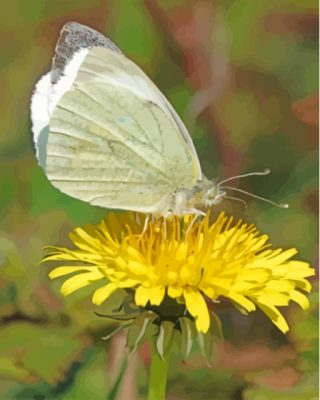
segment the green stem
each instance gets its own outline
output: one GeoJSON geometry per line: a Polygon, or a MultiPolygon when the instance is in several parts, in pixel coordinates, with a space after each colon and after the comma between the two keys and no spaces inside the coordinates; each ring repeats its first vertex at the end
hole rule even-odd
{"type": "Polygon", "coordinates": [[[166,400],[166,389],[168,366],[168,354],[164,360],[160,357],[155,347],[153,347],[153,353],[151,361],[150,369],[149,373],[148,394],[147,400],[166,400]]]}

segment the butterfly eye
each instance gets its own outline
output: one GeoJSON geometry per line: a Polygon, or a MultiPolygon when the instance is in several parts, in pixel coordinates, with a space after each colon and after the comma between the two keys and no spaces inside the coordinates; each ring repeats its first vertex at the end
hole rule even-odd
{"type": "Polygon", "coordinates": [[[216,196],[217,193],[216,192],[215,187],[214,189],[213,187],[209,189],[207,193],[207,194],[209,200],[213,200],[216,196]]]}

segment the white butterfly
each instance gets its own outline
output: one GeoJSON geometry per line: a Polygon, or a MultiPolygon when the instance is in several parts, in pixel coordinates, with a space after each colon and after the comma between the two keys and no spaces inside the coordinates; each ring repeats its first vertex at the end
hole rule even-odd
{"type": "MultiPolygon", "coordinates": [[[[31,105],[32,128],[38,161],[51,183],[62,192],[91,204],[104,207],[131,210],[160,216],[193,214],[198,215],[203,213],[202,209],[219,203],[226,195],[229,188],[221,185],[234,177],[218,183],[207,179],[202,173],[199,160],[191,138],[185,126],[169,102],[142,70],[125,56],[110,40],[92,29],[74,22],[69,22],[63,27],[58,41],[51,71],[42,77],[36,86],[31,105]]],[[[242,175],[265,175],[268,171],[242,175]]]]}

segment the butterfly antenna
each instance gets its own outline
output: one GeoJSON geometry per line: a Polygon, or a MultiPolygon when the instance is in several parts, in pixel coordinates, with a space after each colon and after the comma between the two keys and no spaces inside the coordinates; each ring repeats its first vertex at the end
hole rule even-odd
{"type": "Polygon", "coordinates": [[[256,175],[263,176],[267,175],[271,172],[270,169],[265,169],[264,171],[260,172],[254,172],[238,175],[228,178],[220,182],[217,183],[220,185],[230,181],[238,178],[242,178],[250,176],[258,176],[256,175]]]}
{"type": "Polygon", "coordinates": [[[244,200],[236,197],[230,196],[224,196],[224,199],[228,199],[234,201],[241,202],[244,206],[244,208],[247,208],[248,206],[247,202],[244,200]]]}
{"type": "Polygon", "coordinates": [[[285,203],[276,203],[270,200],[251,193],[241,189],[227,186],[221,186],[222,189],[224,189],[236,191],[247,195],[253,198],[255,198],[263,201],[273,205],[280,208],[289,208],[289,204],[285,203]]]}

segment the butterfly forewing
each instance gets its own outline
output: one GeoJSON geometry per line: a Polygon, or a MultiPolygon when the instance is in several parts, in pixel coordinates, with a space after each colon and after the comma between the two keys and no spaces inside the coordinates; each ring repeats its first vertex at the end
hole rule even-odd
{"type": "Polygon", "coordinates": [[[51,75],[51,84],[46,86],[48,94],[48,112],[38,115],[36,105],[38,101],[40,83],[37,87],[32,103],[35,140],[39,159],[50,181],[64,193],[92,204],[110,208],[117,208],[148,212],[155,212],[159,211],[168,195],[180,187],[191,188],[202,177],[198,158],[191,139],[182,122],[168,101],[139,67],[125,57],[109,39],[101,40],[102,35],[79,24],[69,23],[63,29],[57,47],[51,75]],[[48,118],[48,128],[43,121],[40,126],[36,121],[48,118]],[[39,138],[45,132],[45,139],[39,148],[39,138]],[[71,57],[73,47],[77,52],[71,57]],[[80,31],[80,40],[75,34],[80,31]],[[37,126],[46,127],[40,131],[37,126]],[[56,79],[58,83],[52,83],[56,79]]]}

